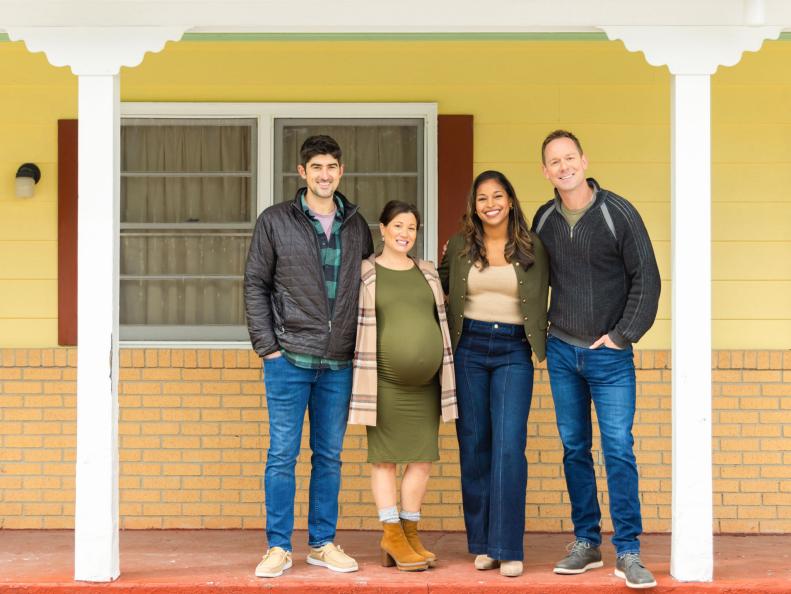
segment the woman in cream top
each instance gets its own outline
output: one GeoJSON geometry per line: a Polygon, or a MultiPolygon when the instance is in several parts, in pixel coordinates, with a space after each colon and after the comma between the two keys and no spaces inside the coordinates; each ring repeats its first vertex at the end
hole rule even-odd
{"type": "Polygon", "coordinates": [[[530,232],[511,184],[501,172],[485,171],[475,179],[469,199],[462,232],[451,238],[439,269],[440,277],[448,297],[448,322],[453,344],[458,406],[457,435],[459,441],[463,506],[469,552],[477,555],[473,565],[480,570],[500,568],[500,574],[517,577],[523,570],[527,462],[524,454],[533,383],[532,352],[540,361],[544,357],[548,284],[547,258],[539,239],[530,232]]]}

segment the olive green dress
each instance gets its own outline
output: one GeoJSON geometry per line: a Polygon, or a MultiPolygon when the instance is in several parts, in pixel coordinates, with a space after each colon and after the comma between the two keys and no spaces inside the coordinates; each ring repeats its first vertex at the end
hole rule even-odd
{"type": "Polygon", "coordinates": [[[438,460],[438,428],[440,412],[440,389],[438,375],[443,355],[443,342],[432,291],[418,267],[402,271],[385,268],[376,264],[377,367],[377,425],[367,428],[369,462],[401,463],[438,460]]]}

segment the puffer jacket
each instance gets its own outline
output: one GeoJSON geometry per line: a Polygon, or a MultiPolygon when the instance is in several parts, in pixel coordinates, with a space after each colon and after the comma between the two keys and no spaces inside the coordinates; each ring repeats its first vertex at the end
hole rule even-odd
{"type": "Polygon", "coordinates": [[[248,255],[244,278],[244,295],[248,330],[253,348],[262,357],[282,348],[291,352],[339,360],[351,360],[354,354],[361,262],[373,252],[372,238],[367,224],[355,205],[351,204],[342,194],[335,192],[344,205],[344,217],[341,227],[341,262],[334,311],[330,314],[316,230],[300,206],[300,196],[304,189],[299,189],[293,201],[276,204],[263,211],[257,220],[248,255]]]}

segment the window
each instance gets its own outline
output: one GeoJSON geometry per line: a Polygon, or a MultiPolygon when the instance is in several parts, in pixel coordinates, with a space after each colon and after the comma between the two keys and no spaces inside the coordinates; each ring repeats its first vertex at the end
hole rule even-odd
{"type": "Polygon", "coordinates": [[[120,338],[126,342],[247,342],[243,295],[243,272],[250,239],[257,215],[270,204],[291,199],[302,182],[296,171],[300,145],[309,134],[327,133],[337,139],[343,150],[345,170],[339,190],[358,206],[372,229],[375,242],[379,239],[377,218],[386,201],[397,198],[417,205],[424,217],[415,251],[420,258],[436,252],[436,106],[432,104],[181,104],[126,103],[122,105],[121,155],[120,338]]]}
{"type": "Polygon", "coordinates": [[[135,119],[124,119],[121,132],[120,311],[121,336],[125,339],[188,339],[243,340],[246,336],[243,302],[243,272],[246,255],[256,216],[255,183],[256,121],[247,119],[135,119]]]}

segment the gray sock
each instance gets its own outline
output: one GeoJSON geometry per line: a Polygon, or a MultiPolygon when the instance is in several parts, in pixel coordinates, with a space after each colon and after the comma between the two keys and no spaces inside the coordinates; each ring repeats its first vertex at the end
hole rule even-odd
{"type": "Polygon", "coordinates": [[[399,517],[397,507],[393,506],[392,507],[382,508],[378,510],[379,520],[384,523],[394,523],[394,524],[399,522],[399,517]]]}
{"type": "Polygon", "coordinates": [[[399,515],[400,518],[406,520],[415,522],[419,521],[421,516],[420,511],[412,512],[402,510],[399,515]]]}

